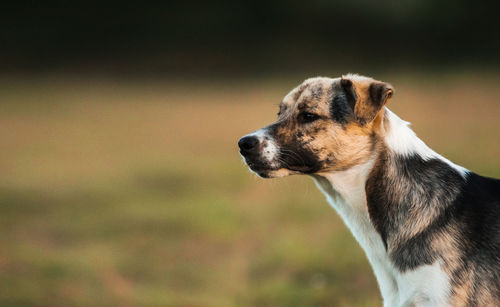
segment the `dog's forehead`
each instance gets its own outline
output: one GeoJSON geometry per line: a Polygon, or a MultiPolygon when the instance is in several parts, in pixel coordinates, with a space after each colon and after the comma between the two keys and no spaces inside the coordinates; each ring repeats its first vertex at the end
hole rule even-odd
{"type": "Polygon", "coordinates": [[[334,83],[339,81],[339,78],[335,79],[322,77],[314,77],[306,80],[301,84],[288,93],[284,98],[282,103],[285,108],[290,109],[295,109],[301,102],[310,101],[316,101],[318,102],[325,97],[331,94],[333,87],[334,83]]]}

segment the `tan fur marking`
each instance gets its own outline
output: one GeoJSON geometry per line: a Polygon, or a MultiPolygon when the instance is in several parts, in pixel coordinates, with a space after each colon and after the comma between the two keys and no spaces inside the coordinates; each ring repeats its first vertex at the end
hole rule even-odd
{"type": "MultiPolygon", "coordinates": [[[[383,116],[377,116],[374,121],[363,126],[355,122],[351,122],[344,126],[330,119],[330,105],[333,97],[332,86],[339,79],[319,78],[313,78],[305,81],[289,93],[282,102],[287,107],[282,107],[277,123],[279,127],[276,132],[278,143],[283,144],[292,143],[296,137],[298,142],[302,143],[306,149],[311,151],[322,164],[322,171],[344,170],[359,164],[365,163],[371,156],[380,134],[383,116]],[[300,112],[307,112],[315,114],[323,118],[310,125],[301,125],[296,122],[300,112]]],[[[374,80],[370,78],[353,78],[356,88],[357,95],[362,99],[369,99],[368,88],[374,80]]]]}
{"type": "MultiPolygon", "coordinates": [[[[391,159],[389,136],[398,131],[398,126],[391,127],[389,117],[391,113],[383,107],[394,92],[390,85],[373,79],[356,75],[347,75],[342,77],[350,81],[340,83],[340,79],[318,78],[308,79],[294,89],[283,99],[277,121],[265,129],[277,150],[277,166],[269,170],[266,177],[280,177],[296,174],[309,174],[315,177],[324,190],[335,197],[333,189],[328,180],[320,176],[346,170],[369,162],[370,177],[375,179],[361,187],[366,189],[366,195],[373,195],[382,182],[387,180],[389,188],[385,190],[395,201],[382,200],[382,204],[405,204],[404,210],[400,216],[394,216],[394,226],[389,230],[393,235],[385,237],[387,252],[393,251],[419,234],[427,235],[424,231],[443,213],[443,208],[430,200],[422,206],[421,192],[427,186],[419,186],[410,180],[396,180],[402,176],[401,167],[395,159],[391,159]],[[305,112],[317,115],[310,121],[301,119],[305,112]],[[336,113],[331,109],[338,105],[342,107],[348,104],[347,109],[338,109],[346,114],[336,113]],[[332,102],[337,90],[342,91],[336,98],[345,98],[347,102],[343,100],[332,102]],[[306,158],[315,166],[308,169],[306,163],[300,165],[306,158]],[[352,111],[354,96],[351,89],[355,90],[356,102],[352,111]],[[381,174],[381,177],[372,177],[373,174],[381,174]]],[[[442,269],[450,279],[451,291],[449,299],[452,306],[466,306],[472,303],[482,306],[494,306],[496,298],[493,293],[488,293],[489,286],[480,277],[485,272],[479,272],[479,268],[471,266],[467,267],[463,262],[464,242],[459,242],[461,226],[457,222],[438,229],[425,243],[434,253],[428,259],[442,261],[442,269]]],[[[388,213],[384,211],[371,210],[368,214],[380,215],[388,213]]],[[[377,227],[376,220],[372,220],[373,226],[377,227]]],[[[262,141],[264,147],[268,141],[262,141]]],[[[382,210],[388,210],[390,206],[382,210]]]]}
{"type": "Polygon", "coordinates": [[[394,90],[390,84],[378,81],[371,78],[354,75],[347,75],[342,77],[342,79],[347,79],[351,81],[355,90],[357,98],[354,110],[355,116],[359,119],[362,124],[372,121],[387,102],[388,99],[392,97],[394,90]],[[377,102],[373,101],[371,93],[371,87],[375,85],[383,87],[384,91],[383,90],[382,100],[377,102]]]}

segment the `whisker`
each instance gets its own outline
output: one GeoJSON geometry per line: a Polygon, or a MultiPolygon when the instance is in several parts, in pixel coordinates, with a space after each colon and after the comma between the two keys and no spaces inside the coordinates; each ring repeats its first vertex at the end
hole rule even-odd
{"type": "Polygon", "coordinates": [[[292,158],[292,159],[296,160],[300,163],[302,163],[302,165],[306,165],[305,161],[304,161],[303,157],[302,157],[297,153],[291,150],[285,149],[280,149],[280,152],[285,155],[292,158]]]}

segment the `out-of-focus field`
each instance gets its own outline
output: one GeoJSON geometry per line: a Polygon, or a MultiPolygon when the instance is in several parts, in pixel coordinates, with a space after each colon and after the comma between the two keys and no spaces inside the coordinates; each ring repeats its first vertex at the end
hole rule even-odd
{"type": "MultiPolygon", "coordinates": [[[[274,120],[279,101],[288,91],[301,82],[300,78],[216,82],[150,81],[121,81],[92,78],[45,77],[41,78],[0,78],[0,306],[98,306],[102,305],[139,306],[382,306],[374,277],[362,251],[310,179],[304,176],[272,180],[258,179],[245,168],[238,154],[236,143],[239,137],[274,120]]],[[[396,94],[388,106],[401,117],[412,122],[414,130],[434,149],[457,163],[485,175],[500,177],[500,93],[498,76],[380,76],[395,86],[396,94]]]]}

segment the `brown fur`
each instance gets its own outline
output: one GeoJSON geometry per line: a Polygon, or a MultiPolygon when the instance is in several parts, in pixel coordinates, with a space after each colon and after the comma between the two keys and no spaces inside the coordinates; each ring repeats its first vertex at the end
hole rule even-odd
{"type": "MultiPolygon", "coordinates": [[[[464,220],[450,218],[450,212],[465,183],[462,176],[445,162],[434,158],[426,160],[417,154],[407,156],[393,151],[386,137],[392,128],[384,107],[395,91],[390,84],[355,75],[349,75],[339,79],[317,78],[307,80],[289,93],[280,105],[277,121],[264,129],[280,151],[274,159],[278,163],[268,170],[260,170],[259,175],[266,177],[276,177],[294,174],[312,174],[322,188],[334,196],[333,189],[328,180],[321,176],[325,173],[347,170],[355,166],[373,161],[365,186],[367,208],[370,221],[380,235],[393,266],[402,272],[441,261],[442,268],[448,276],[451,288],[450,301],[453,306],[490,306],[499,300],[499,294],[490,289],[499,289],[490,285],[495,275],[484,266],[467,261],[473,246],[462,238],[466,237],[464,220]]],[[[262,146],[266,147],[267,142],[263,141],[262,146]]],[[[422,297],[423,302],[429,298],[422,297]]]]}
{"type": "MultiPolygon", "coordinates": [[[[311,159],[318,163],[315,173],[345,170],[357,165],[365,163],[372,157],[377,157],[371,173],[383,172],[386,179],[393,180],[391,191],[394,196],[409,197],[419,197],[412,192],[416,187],[410,182],[397,179],[401,176],[382,139],[391,129],[390,124],[385,118],[384,105],[394,92],[390,85],[367,78],[344,79],[339,81],[348,91],[350,87],[356,99],[353,110],[354,118],[344,124],[336,122],[330,117],[332,98],[335,94],[332,84],[325,79],[307,80],[286,97],[280,108],[281,112],[276,129],[277,142],[280,147],[300,148],[311,153],[311,159]],[[317,114],[321,118],[311,124],[301,125],[297,120],[299,113],[304,111],[317,114]]],[[[443,261],[443,268],[451,278],[451,291],[450,301],[453,306],[468,306],[472,305],[485,306],[493,304],[495,298],[482,287],[479,280],[475,280],[474,268],[465,266],[463,262],[463,253],[460,249],[459,239],[461,235],[458,230],[460,225],[451,224],[441,231],[434,234],[430,243],[429,260],[440,255],[443,261]]],[[[389,237],[386,242],[389,254],[394,250],[397,254],[399,248],[428,229],[442,213],[444,209],[437,204],[422,208],[417,206],[405,209],[401,218],[393,231],[396,235],[389,237]]],[[[367,194],[378,188],[378,181],[367,182],[367,194]]],[[[418,205],[418,200],[413,201],[418,205]]]]}
{"type": "MultiPolygon", "coordinates": [[[[344,125],[332,120],[330,116],[330,105],[335,94],[334,85],[331,79],[324,78],[308,79],[286,96],[280,107],[279,118],[272,126],[274,131],[273,136],[280,147],[288,148],[292,151],[308,152],[312,160],[315,160],[314,171],[325,171],[344,170],[356,165],[364,163],[371,157],[379,140],[379,134],[383,116],[376,116],[389,97],[386,97],[383,102],[374,103],[370,95],[370,87],[375,81],[371,79],[356,80],[352,81],[358,99],[354,112],[365,118],[370,116],[373,121],[367,123],[353,120],[344,125]],[[302,125],[298,122],[299,112],[307,112],[317,114],[320,118],[313,123],[302,125]]],[[[295,161],[291,158],[292,162],[299,164],[303,161],[295,161]]]]}

